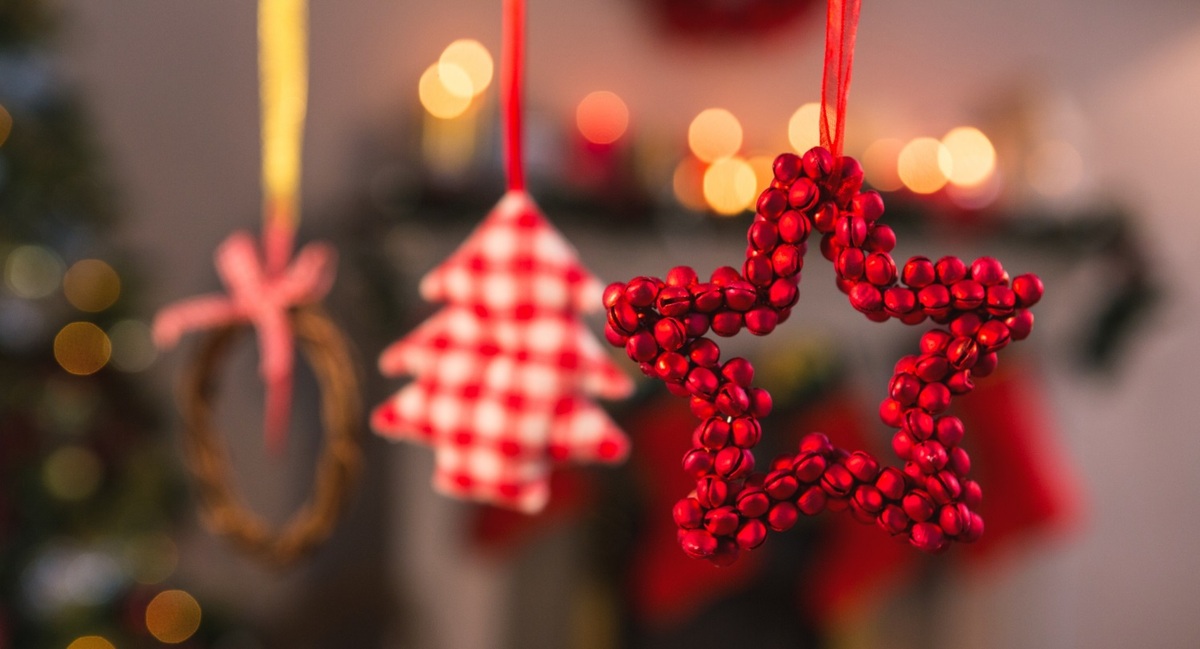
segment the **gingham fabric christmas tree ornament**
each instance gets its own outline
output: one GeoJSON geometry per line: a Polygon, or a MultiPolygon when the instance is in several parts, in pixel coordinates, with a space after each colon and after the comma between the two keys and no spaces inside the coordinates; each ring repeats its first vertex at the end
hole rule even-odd
{"type": "Polygon", "coordinates": [[[370,423],[380,436],[424,442],[435,448],[434,488],[448,495],[493,503],[527,512],[540,511],[549,499],[549,475],[554,462],[619,462],[628,454],[628,438],[589,397],[620,398],[632,391],[632,381],[619,370],[581,320],[579,313],[598,308],[602,287],[580,262],[575,251],[546,219],[524,189],[520,147],[520,65],[522,41],[523,2],[511,0],[506,4],[504,79],[506,139],[509,191],[483,222],[452,256],[421,280],[422,297],[448,305],[380,355],[380,371],[387,376],[413,375],[416,379],[375,410],[370,423]]]}

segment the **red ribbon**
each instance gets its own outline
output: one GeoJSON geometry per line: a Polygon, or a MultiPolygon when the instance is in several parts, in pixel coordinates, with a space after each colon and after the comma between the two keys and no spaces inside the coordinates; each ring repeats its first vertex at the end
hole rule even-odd
{"type": "Polygon", "coordinates": [[[525,0],[505,0],[504,11],[501,71],[502,77],[502,108],[505,131],[505,159],[509,190],[525,190],[525,183],[522,147],[522,107],[524,54],[525,0]]]}
{"type": "Polygon", "coordinates": [[[266,386],[265,425],[267,444],[272,451],[281,451],[286,437],[290,409],[294,342],[288,312],[291,307],[320,301],[331,289],[335,274],[336,252],[329,244],[313,243],[306,246],[291,260],[274,268],[271,262],[288,258],[280,252],[290,244],[291,230],[285,226],[268,225],[264,233],[264,250],[271,259],[263,260],[252,235],[244,231],[233,232],[215,251],[215,265],[229,295],[206,295],[184,300],[164,308],[156,315],[152,330],[154,341],[161,348],[173,347],[184,333],[248,321],[256,330],[260,352],[260,372],[266,386]]]}
{"type": "Polygon", "coordinates": [[[822,87],[822,97],[820,119],[820,143],[833,154],[835,161],[842,155],[847,99],[850,85],[856,34],[860,10],[860,0],[829,0],[827,11],[826,45],[822,87]]]}

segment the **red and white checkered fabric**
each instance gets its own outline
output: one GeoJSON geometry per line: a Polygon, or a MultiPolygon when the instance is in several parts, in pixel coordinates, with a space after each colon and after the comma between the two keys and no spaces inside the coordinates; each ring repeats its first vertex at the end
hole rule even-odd
{"type": "Polygon", "coordinates": [[[528,512],[540,511],[549,497],[548,479],[553,461],[619,462],[628,454],[628,438],[588,396],[619,398],[628,394],[633,386],[577,316],[600,305],[601,284],[580,264],[576,253],[524,192],[510,191],[459,249],[423,279],[419,290],[426,300],[447,302],[447,306],[383,352],[378,365],[387,376],[412,375],[416,379],[374,410],[371,425],[380,436],[425,442],[436,449],[435,488],[449,495],[494,503],[528,512]]]}

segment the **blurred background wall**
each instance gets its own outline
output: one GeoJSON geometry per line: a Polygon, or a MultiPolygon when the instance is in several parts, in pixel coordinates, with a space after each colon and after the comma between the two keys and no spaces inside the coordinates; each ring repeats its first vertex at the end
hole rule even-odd
{"type": "MultiPolygon", "coordinates": [[[[879,137],[939,136],[954,126],[1027,119],[1029,130],[1069,142],[1083,161],[1077,186],[1056,196],[1016,196],[1014,210],[1064,222],[1099,206],[1120,205],[1161,297],[1105,371],[1083,371],[1069,358],[1091,304],[1113,288],[1107,255],[1081,255],[1072,261],[1039,258],[1052,252],[970,245],[999,255],[1011,269],[1044,272],[1049,290],[1028,352],[1043,359],[1039,372],[1062,461],[1078,488],[1080,509],[1059,532],[1019,543],[986,567],[942,578],[917,621],[903,603],[883,603],[867,629],[841,630],[835,640],[846,646],[905,646],[922,637],[932,646],[1011,647],[1187,647],[1200,645],[1200,557],[1192,543],[1200,528],[1200,490],[1192,484],[1191,461],[1200,455],[1200,435],[1192,411],[1199,360],[1200,276],[1191,247],[1200,244],[1200,221],[1189,195],[1200,161],[1200,8],[1190,0],[1141,2],[915,0],[865,4],[860,28],[848,131],[852,150],[879,137]]],[[[150,271],[143,295],[147,308],[215,288],[210,252],[230,230],[255,224],[259,205],[254,5],[240,0],[125,0],[62,4],[61,64],[83,91],[121,191],[120,239],[150,271]]],[[[769,153],[786,148],[786,121],[800,104],[817,99],[823,38],[821,10],[761,39],[678,38],[665,33],[635,0],[531,1],[529,9],[528,103],[536,121],[568,120],[582,96],[596,89],[612,90],[628,103],[632,133],[683,153],[689,120],[705,107],[723,106],[741,118],[747,147],[769,153]]],[[[418,3],[347,0],[312,3],[311,99],[304,159],[305,236],[338,236],[379,177],[384,151],[404,170],[422,163],[402,154],[421,115],[416,80],[449,41],[469,36],[498,52],[499,2],[475,0],[418,3]]],[[[390,646],[466,647],[519,646],[514,625],[540,622],[513,614],[512,593],[539,571],[527,563],[481,558],[462,548],[463,511],[424,492],[430,464],[425,450],[393,447],[372,440],[367,502],[351,512],[360,532],[377,541],[335,548],[312,570],[339,571],[337,557],[378,552],[390,595],[364,623],[392,626],[371,636],[390,646]]],[[[279,630],[339,591],[306,593],[307,575],[261,572],[194,528],[181,541],[181,571],[197,591],[259,627],[279,630]]],[[[736,229],[727,230],[731,246],[675,241],[663,252],[652,242],[635,249],[644,256],[623,259],[596,226],[567,226],[589,265],[606,281],[705,259],[738,249],[736,229]]],[[[275,468],[243,478],[267,506],[285,507],[304,486],[306,467],[275,468]]],[[[408,283],[450,250],[471,223],[464,221],[404,264],[408,283]]],[[[567,576],[578,558],[565,540],[540,556],[567,576]]],[[[178,370],[179,359],[167,356],[151,371],[164,386],[178,370]]],[[[935,239],[934,255],[959,253],[955,242],[935,239]]],[[[362,346],[369,374],[378,348],[362,346]]],[[[480,217],[499,191],[478,198],[480,217]]],[[[257,438],[233,442],[256,454],[257,438]]],[[[547,609],[542,624],[570,613],[547,609]]],[[[870,325],[855,324],[853,334],[871,336],[870,325]]],[[[804,284],[804,296],[827,294],[804,284]]],[[[556,646],[544,638],[523,646],[556,646]]]]}

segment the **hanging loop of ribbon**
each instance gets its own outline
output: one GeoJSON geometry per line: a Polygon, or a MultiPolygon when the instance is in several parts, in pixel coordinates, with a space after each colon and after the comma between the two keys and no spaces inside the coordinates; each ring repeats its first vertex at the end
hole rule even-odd
{"type": "Polygon", "coordinates": [[[504,128],[505,163],[509,191],[521,191],[525,189],[525,173],[522,147],[523,127],[522,105],[524,86],[525,30],[525,0],[505,0],[504,4],[501,69],[502,81],[502,109],[504,128]]]}
{"type": "Polygon", "coordinates": [[[336,254],[332,247],[321,243],[308,244],[293,258],[295,232],[299,218],[299,194],[302,146],[308,87],[308,0],[260,0],[258,7],[263,211],[263,230],[261,254],[251,234],[236,231],[216,249],[215,265],[228,294],[195,297],[166,307],[157,314],[153,326],[154,341],[162,348],[172,347],[185,332],[249,322],[256,330],[260,356],[260,371],[266,387],[265,430],[268,447],[277,452],[283,449],[290,413],[294,347],[294,338],[288,314],[290,308],[319,301],[329,292],[335,277],[336,254]]]}
{"type": "MultiPolygon", "coordinates": [[[[850,86],[856,35],[860,11],[860,0],[829,0],[827,10],[826,43],[822,83],[822,93],[820,115],[820,143],[833,154],[835,162],[842,156],[847,103],[850,86]]],[[[835,178],[840,175],[840,163],[835,169],[835,178]]]]}

